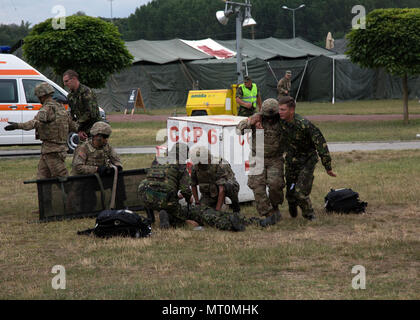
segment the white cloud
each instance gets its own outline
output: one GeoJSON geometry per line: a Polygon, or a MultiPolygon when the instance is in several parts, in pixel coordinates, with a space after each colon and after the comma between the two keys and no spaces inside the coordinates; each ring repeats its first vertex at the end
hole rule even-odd
{"type": "MultiPolygon", "coordinates": [[[[49,18],[57,17],[57,11],[51,12],[55,6],[63,6],[65,10],[65,15],[71,15],[81,10],[88,15],[96,17],[98,16],[110,18],[111,14],[111,4],[110,0],[40,0],[36,1],[30,0],[0,0],[0,24],[9,24],[13,23],[20,24],[22,20],[26,22],[29,21],[32,26],[49,18]]],[[[150,2],[150,0],[112,0],[112,15],[114,18],[119,17],[127,17],[134,12],[137,7],[150,2]]]]}

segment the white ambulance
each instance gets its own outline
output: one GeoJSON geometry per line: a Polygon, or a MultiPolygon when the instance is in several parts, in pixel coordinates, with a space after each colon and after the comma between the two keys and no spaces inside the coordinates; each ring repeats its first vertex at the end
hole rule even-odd
{"type": "MultiPolygon", "coordinates": [[[[254,196],[252,191],[247,185],[248,178],[252,179],[249,168],[250,159],[249,158],[250,147],[252,136],[251,132],[247,132],[244,136],[236,134],[236,126],[242,120],[248,118],[239,116],[227,115],[216,115],[212,116],[186,117],[169,117],[167,121],[167,150],[171,150],[176,142],[186,143],[190,149],[197,145],[202,145],[209,149],[212,155],[222,158],[229,162],[237,180],[240,186],[240,190],[238,196],[240,202],[254,201],[254,196]]],[[[257,136],[257,142],[263,146],[264,141],[259,142],[257,136]]],[[[157,152],[158,157],[160,152],[157,152]]]]}
{"type": "MultiPolygon", "coordinates": [[[[0,54],[0,145],[39,144],[40,140],[35,139],[35,130],[26,131],[22,130],[5,131],[4,128],[9,122],[25,122],[34,118],[36,114],[41,107],[41,104],[34,93],[34,89],[40,82],[48,82],[55,90],[53,98],[63,102],[68,110],[67,99],[67,91],[62,88],[25,62],[14,55],[10,54],[0,54]]],[[[69,146],[71,150],[76,146],[77,134],[71,133],[69,136],[69,146]]],[[[105,120],[105,112],[100,108],[101,116],[105,120]]]]}

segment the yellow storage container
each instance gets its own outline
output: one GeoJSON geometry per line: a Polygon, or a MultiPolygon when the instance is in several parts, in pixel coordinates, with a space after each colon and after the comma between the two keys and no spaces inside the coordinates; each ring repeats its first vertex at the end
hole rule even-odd
{"type": "Polygon", "coordinates": [[[237,115],[236,98],[236,84],[232,85],[232,89],[204,90],[193,90],[189,91],[188,97],[186,105],[186,111],[188,116],[215,115],[224,115],[222,114],[237,115]]]}

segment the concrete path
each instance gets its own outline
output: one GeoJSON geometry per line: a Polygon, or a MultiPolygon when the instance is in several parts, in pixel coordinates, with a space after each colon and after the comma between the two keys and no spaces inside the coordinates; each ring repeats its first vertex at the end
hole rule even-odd
{"type": "MultiPolygon", "coordinates": [[[[328,143],[329,149],[332,152],[366,151],[387,150],[397,150],[420,149],[420,139],[416,141],[394,141],[372,142],[336,142],[328,143]]],[[[140,146],[138,147],[126,147],[114,148],[118,154],[156,154],[156,146],[140,146]]],[[[21,149],[19,150],[8,150],[0,151],[0,157],[3,158],[24,157],[39,156],[41,150],[25,150],[21,149]]]]}

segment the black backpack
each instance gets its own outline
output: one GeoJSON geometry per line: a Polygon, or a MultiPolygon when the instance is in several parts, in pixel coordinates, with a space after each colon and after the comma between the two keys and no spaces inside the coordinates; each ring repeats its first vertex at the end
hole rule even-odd
{"type": "Polygon", "coordinates": [[[151,234],[151,225],[149,220],[129,210],[103,210],[97,215],[95,228],[76,232],[80,235],[87,235],[92,233],[96,236],[106,238],[114,236],[118,236],[138,238],[150,236],[151,234]]]}
{"type": "Polygon", "coordinates": [[[327,212],[348,213],[360,213],[365,212],[368,203],[360,201],[359,194],[351,189],[345,188],[341,189],[335,189],[337,190],[332,189],[325,197],[325,207],[327,212]]]}

